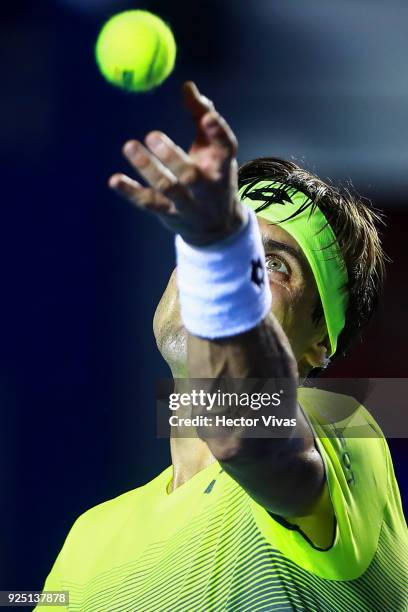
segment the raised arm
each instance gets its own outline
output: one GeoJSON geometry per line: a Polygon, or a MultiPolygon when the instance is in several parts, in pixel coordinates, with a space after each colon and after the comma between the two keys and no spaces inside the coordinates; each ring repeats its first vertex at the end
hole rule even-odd
{"type": "MultiPolygon", "coordinates": [[[[197,309],[190,325],[185,323],[188,330],[188,370],[190,378],[285,378],[288,391],[285,402],[285,417],[296,419],[296,426],[287,438],[249,438],[244,436],[242,428],[227,429],[222,437],[207,436],[205,429],[199,433],[223,468],[248,491],[250,495],[270,512],[286,517],[300,516],[308,513],[321,496],[324,484],[323,462],[315,447],[312,432],[297,402],[296,393],[298,378],[296,364],[286,336],[274,316],[267,312],[241,333],[231,334],[231,326],[227,337],[223,337],[222,330],[206,333],[210,323],[202,328],[193,319],[201,317],[197,309]]],[[[148,134],[144,144],[132,139],[124,145],[124,155],[150,186],[145,187],[123,174],[115,174],[110,179],[110,185],[138,207],[154,213],[174,233],[179,235],[179,285],[181,294],[189,265],[189,249],[194,257],[210,252],[222,258],[249,226],[248,213],[237,198],[237,140],[225,121],[215,110],[211,102],[199,93],[194,84],[185,83],[184,98],[196,124],[196,138],[187,154],[163,133],[155,131],[148,134]]],[[[181,296],[182,308],[194,310],[194,295],[186,289],[186,297],[181,296]]],[[[263,253],[259,252],[254,261],[264,275],[263,253]]],[[[260,307],[265,310],[267,295],[265,287],[260,307]]],[[[239,307],[244,310],[245,299],[239,307]]]]}

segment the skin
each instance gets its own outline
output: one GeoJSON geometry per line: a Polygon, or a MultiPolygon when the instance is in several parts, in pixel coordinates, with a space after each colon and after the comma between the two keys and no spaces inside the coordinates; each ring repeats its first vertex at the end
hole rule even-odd
{"type": "MultiPolygon", "coordinates": [[[[312,312],[318,298],[318,292],[311,269],[295,239],[280,226],[269,223],[261,218],[257,218],[263,240],[270,285],[273,297],[272,312],[282,327],[288,339],[297,362],[300,377],[304,378],[312,368],[322,366],[328,353],[328,339],[325,325],[323,321],[317,326],[312,319],[312,312]],[[284,250],[285,246],[295,250],[296,255],[284,250]]],[[[171,369],[174,378],[181,378],[187,375],[187,332],[181,321],[177,290],[175,268],[156,310],[153,321],[153,328],[158,348],[171,369]]]]}
{"type": "MultiPolygon", "coordinates": [[[[175,272],[171,277],[154,317],[154,330],[158,346],[176,378],[190,377],[195,378],[284,378],[289,382],[285,417],[296,417],[297,424],[292,437],[285,439],[247,439],[239,429],[230,429],[217,438],[209,436],[206,430],[199,431],[199,438],[170,438],[174,476],[172,486],[173,491],[215,459],[266,510],[291,520],[301,516],[327,526],[318,535],[313,527],[308,531],[321,546],[332,536],[332,511],[328,499],[322,460],[316,449],[312,431],[297,402],[296,391],[299,381],[311,368],[321,366],[327,356],[327,335],[324,324],[317,326],[312,322],[312,311],[317,299],[317,291],[311,271],[295,240],[282,228],[260,219],[259,223],[264,242],[268,273],[273,295],[272,311],[257,327],[237,336],[212,341],[192,336],[183,327],[180,317],[175,272]]],[[[237,141],[231,129],[209,100],[200,94],[195,85],[189,82],[183,88],[184,100],[196,126],[195,138],[188,152],[183,151],[165,134],[155,131],[148,133],[143,143],[132,139],[124,145],[123,152],[130,164],[146,182],[146,186],[123,174],[114,174],[109,180],[109,186],[140,209],[153,213],[171,232],[180,234],[185,241],[195,246],[210,245],[235,233],[246,220],[247,212],[237,197],[237,141]]]]}

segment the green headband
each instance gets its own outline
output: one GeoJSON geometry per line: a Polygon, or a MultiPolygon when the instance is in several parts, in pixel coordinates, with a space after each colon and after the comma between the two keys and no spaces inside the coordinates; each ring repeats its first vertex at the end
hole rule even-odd
{"type": "Polygon", "coordinates": [[[331,347],[331,356],[335,353],[337,346],[337,340],[344,326],[348,295],[346,289],[348,281],[347,270],[334,233],[321,210],[303,193],[292,187],[278,182],[265,181],[251,183],[241,188],[239,194],[242,202],[254,210],[257,215],[273,223],[281,223],[285,230],[296,240],[303,252],[311,268],[316,282],[322,305],[331,347]],[[287,219],[296,213],[294,217],[287,219]]]}

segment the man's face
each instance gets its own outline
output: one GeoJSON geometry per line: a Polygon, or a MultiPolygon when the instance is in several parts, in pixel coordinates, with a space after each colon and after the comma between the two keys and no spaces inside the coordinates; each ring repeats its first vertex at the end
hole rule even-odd
{"type": "MultiPolygon", "coordinates": [[[[310,267],[297,242],[281,226],[272,224],[262,218],[258,218],[266,256],[266,263],[272,295],[272,312],[280,323],[288,338],[299,367],[299,372],[302,376],[313,367],[321,365],[326,354],[327,332],[323,321],[316,325],[312,319],[312,314],[319,298],[315,281],[310,267]]],[[[171,369],[174,377],[186,377],[186,331],[181,321],[176,282],[176,275],[174,270],[155,313],[153,327],[158,347],[171,369]]]]}

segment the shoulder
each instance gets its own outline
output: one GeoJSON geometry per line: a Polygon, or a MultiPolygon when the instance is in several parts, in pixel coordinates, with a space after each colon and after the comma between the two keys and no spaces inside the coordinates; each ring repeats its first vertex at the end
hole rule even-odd
{"type": "Polygon", "coordinates": [[[141,486],[121,494],[113,498],[100,503],[88,509],[78,516],[72,526],[70,533],[71,537],[81,537],[85,535],[91,537],[102,530],[106,533],[106,529],[117,524],[117,522],[125,518],[129,513],[130,509],[133,505],[143,493],[144,486],[141,486]]]}
{"type": "MultiPolygon", "coordinates": [[[[301,558],[312,567],[314,572],[324,577],[339,580],[352,580],[362,575],[368,568],[378,550],[381,531],[394,495],[390,486],[390,457],[387,443],[381,429],[359,399],[339,393],[313,388],[300,388],[298,395],[299,404],[309,421],[315,440],[315,445],[324,462],[328,501],[334,514],[335,527],[331,545],[323,550],[311,546],[299,532],[288,532],[285,528],[270,522],[264,515],[257,520],[266,537],[279,537],[279,547],[294,561],[301,558]]],[[[317,527],[313,524],[313,532],[306,532],[314,544],[322,517],[312,515],[317,527]]],[[[392,518],[394,524],[399,521],[402,533],[402,513],[395,511],[392,518]]],[[[305,533],[304,523],[299,528],[305,533]]],[[[299,521],[294,519],[295,524],[299,525],[299,521]]]]}
{"type": "Polygon", "coordinates": [[[379,425],[360,401],[353,396],[315,388],[300,388],[298,396],[301,406],[309,420],[315,436],[316,444],[325,462],[327,476],[348,495],[358,493],[362,495],[370,493],[370,498],[375,499],[379,510],[385,505],[388,489],[389,455],[387,443],[379,425]]]}
{"type": "Polygon", "coordinates": [[[144,510],[148,505],[149,499],[153,502],[161,492],[162,484],[166,481],[166,477],[170,475],[170,470],[171,466],[169,466],[153,479],[145,484],[128,491],[94,506],[82,513],[76,520],[72,528],[77,534],[86,532],[91,536],[93,532],[97,533],[101,530],[105,532],[111,527],[116,530],[122,521],[126,521],[130,515],[134,515],[140,512],[142,502],[144,510]]]}
{"type": "Polygon", "coordinates": [[[368,566],[375,553],[389,496],[389,456],[387,443],[379,425],[358,399],[354,397],[318,389],[302,389],[299,394],[299,401],[310,422],[315,438],[316,447],[323,459],[328,489],[336,520],[336,532],[335,547],[350,562],[350,569],[355,563],[355,569],[368,566]]]}
{"type": "Polygon", "coordinates": [[[375,447],[381,450],[384,459],[386,455],[386,441],[383,433],[379,425],[364,405],[361,398],[313,387],[299,387],[298,392],[298,401],[309,420],[313,429],[322,437],[345,439],[350,441],[354,440],[358,443],[368,439],[376,439],[378,443],[375,447]]]}
{"type": "Polygon", "coordinates": [[[93,572],[98,559],[104,559],[107,544],[123,545],[123,541],[129,531],[129,526],[134,525],[130,531],[135,531],[135,525],[139,532],[150,506],[156,502],[161,492],[161,485],[169,473],[170,468],[166,468],[162,473],[146,484],[126,492],[92,507],[81,514],[74,522],[66,538],[61,552],[59,561],[63,575],[83,580],[93,572]]]}

